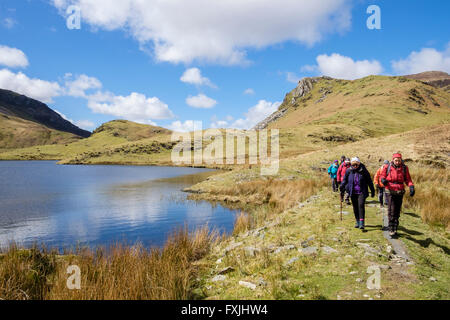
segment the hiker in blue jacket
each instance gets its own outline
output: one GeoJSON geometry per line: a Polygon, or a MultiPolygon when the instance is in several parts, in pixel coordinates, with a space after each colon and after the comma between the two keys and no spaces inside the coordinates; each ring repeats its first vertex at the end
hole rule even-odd
{"type": "Polygon", "coordinates": [[[345,172],[345,176],[340,187],[341,192],[347,191],[351,199],[352,204],[356,221],[355,227],[364,230],[365,226],[365,203],[366,199],[369,195],[368,190],[370,188],[372,199],[375,195],[375,191],[372,179],[369,172],[361,162],[359,158],[356,157],[351,159],[351,168],[345,172]]]}
{"type": "Polygon", "coordinates": [[[337,172],[339,168],[339,164],[338,160],[335,160],[332,165],[328,168],[328,174],[330,177],[332,181],[332,186],[333,192],[338,192],[339,186],[338,188],[337,176],[337,172]]]}

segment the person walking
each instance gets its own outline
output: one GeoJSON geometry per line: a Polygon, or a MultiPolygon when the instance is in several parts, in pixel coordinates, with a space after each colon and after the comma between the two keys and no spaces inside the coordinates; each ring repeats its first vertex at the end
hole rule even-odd
{"type": "Polygon", "coordinates": [[[342,157],[341,155],[339,166],[343,164],[341,163],[344,163],[346,159],[346,157],[344,154],[342,157]]]}
{"type": "MultiPolygon", "coordinates": [[[[337,181],[339,185],[341,184],[345,176],[347,169],[349,169],[351,166],[351,162],[349,158],[345,158],[345,160],[340,166],[337,173],[337,181]]],[[[349,196],[350,195],[346,192],[342,193],[341,191],[341,202],[344,201],[344,193],[345,195],[345,201],[347,205],[350,205],[349,196]]]]}
{"type": "Polygon", "coordinates": [[[384,165],[382,172],[380,176],[380,180],[387,190],[388,205],[389,231],[390,236],[392,237],[396,236],[399,224],[399,219],[405,191],[405,183],[409,188],[411,197],[415,196],[415,189],[410,175],[408,166],[405,165],[402,159],[402,155],[399,153],[393,154],[391,163],[384,165]]]}
{"type": "Polygon", "coordinates": [[[381,178],[381,174],[384,167],[384,166],[389,164],[389,160],[385,160],[383,165],[378,169],[374,177],[374,178],[373,182],[375,186],[378,193],[378,199],[380,204],[380,208],[383,208],[385,204],[386,206],[387,204],[387,198],[388,197],[384,196],[385,191],[385,188],[380,179],[381,178]]]}
{"type": "Polygon", "coordinates": [[[351,168],[347,170],[340,187],[341,193],[346,190],[351,199],[356,222],[355,227],[364,230],[365,228],[365,203],[366,199],[369,195],[368,191],[369,187],[371,192],[371,197],[375,197],[375,191],[371,176],[364,164],[362,164],[359,158],[357,157],[351,159],[351,168]]]}
{"type": "Polygon", "coordinates": [[[337,172],[339,168],[338,161],[339,160],[335,160],[332,165],[328,168],[328,173],[332,181],[332,188],[333,192],[337,192],[339,189],[337,181],[337,172]]]}

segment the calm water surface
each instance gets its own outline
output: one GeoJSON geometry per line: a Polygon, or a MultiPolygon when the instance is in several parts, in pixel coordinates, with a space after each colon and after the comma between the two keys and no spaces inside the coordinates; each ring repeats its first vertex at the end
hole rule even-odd
{"type": "Polygon", "coordinates": [[[78,243],[91,246],[100,245],[107,245],[113,242],[126,240],[129,244],[140,240],[145,246],[162,245],[170,232],[175,228],[186,225],[191,229],[208,224],[224,232],[231,231],[236,213],[219,205],[214,206],[206,201],[198,202],[187,200],[187,194],[180,190],[205,178],[208,169],[168,167],[114,166],[61,166],[52,161],[0,161],[0,246],[4,247],[12,241],[27,247],[36,242],[59,248],[74,247],[78,243]]]}

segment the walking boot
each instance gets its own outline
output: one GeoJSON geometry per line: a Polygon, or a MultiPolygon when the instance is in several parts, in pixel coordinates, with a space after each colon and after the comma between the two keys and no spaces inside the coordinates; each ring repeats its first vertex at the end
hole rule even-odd
{"type": "Polygon", "coordinates": [[[355,228],[359,228],[359,222],[360,221],[356,220],[355,228]]]}
{"type": "Polygon", "coordinates": [[[391,238],[395,237],[396,235],[395,227],[390,226],[389,229],[389,234],[391,238]]]}
{"type": "Polygon", "coordinates": [[[365,229],[365,225],[364,220],[360,220],[359,223],[359,229],[364,230],[365,229]]]}

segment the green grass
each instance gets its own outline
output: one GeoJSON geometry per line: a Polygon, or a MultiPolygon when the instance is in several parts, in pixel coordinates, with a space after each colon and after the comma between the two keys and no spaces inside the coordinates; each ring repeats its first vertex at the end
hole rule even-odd
{"type": "MultiPolygon", "coordinates": [[[[449,299],[448,287],[450,283],[449,257],[440,247],[449,248],[450,240],[442,236],[443,230],[431,230],[416,217],[409,215],[402,215],[402,226],[412,232],[411,223],[415,221],[417,232],[408,236],[402,227],[400,237],[404,239],[415,262],[413,266],[403,266],[404,271],[388,259],[388,242],[383,236],[381,230],[382,215],[377,207],[367,207],[366,224],[367,233],[353,228],[354,218],[350,206],[343,209],[349,212],[341,223],[339,217],[338,196],[325,189],[317,199],[303,207],[290,209],[266,222],[264,237],[252,234],[253,230],[242,233],[224,242],[202,261],[203,269],[202,281],[198,291],[207,299],[369,299],[449,299]],[[389,266],[391,269],[381,269],[381,290],[367,290],[366,282],[369,276],[367,268],[373,265],[389,266]],[[329,254],[319,250],[316,256],[304,256],[296,250],[311,236],[315,238],[308,245],[319,247],[328,246],[334,248],[338,252],[329,254]],[[226,274],[226,280],[217,282],[210,281],[224,267],[232,267],[233,271],[226,274]],[[382,255],[365,255],[365,250],[356,244],[368,243],[382,255]],[[290,244],[295,245],[296,249],[283,251],[277,254],[270,251],[271,246],[280,247],[290,244]],[[261,249],[255,256],[249,256],[245,249],[248,245],[261,249]],[[245,281],[257,284],[256,290],[252,290],[239,285],[239,281],[245,281]],[[439,246],[426,248],[421,241],[423,237],[431,239],[431,243],[436,242],[439,246]],[[225,248],[231,244],[243,242],[241,246],[226,253],[225,248]],[[427,280],[432,274],[437,278],[437,283],[427,280]],[[299,259],[290,265],[285,264],[294,257],[299,259]],[[278,221],[278,225],[270,226],[273,221],[278,221]],[[426,235],[418,235],[426,229],[426,235]],[[216,263],[217,259],[222,259],[221,263],[216,263]],[[357,282],[358,277],[362,282],[357,282]]],[[[369,199],[373,204],[377,201],[369,199]]]]}

